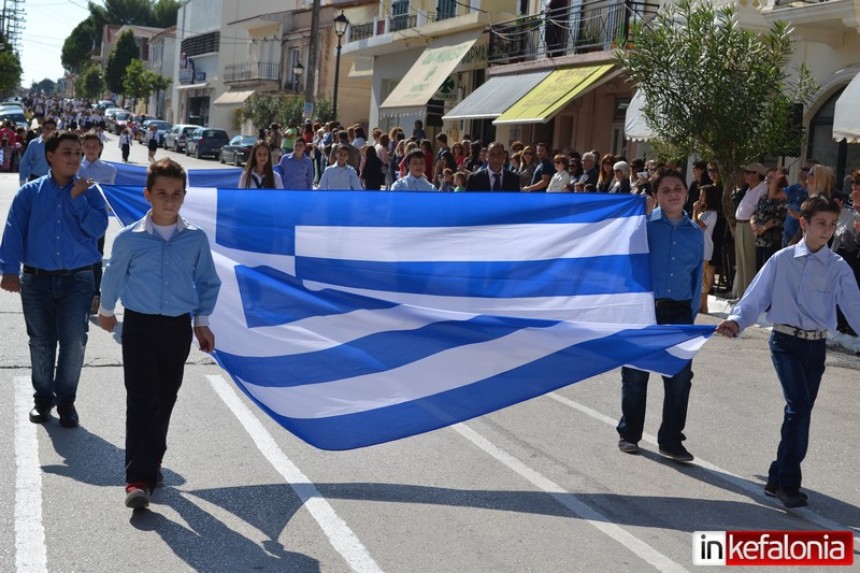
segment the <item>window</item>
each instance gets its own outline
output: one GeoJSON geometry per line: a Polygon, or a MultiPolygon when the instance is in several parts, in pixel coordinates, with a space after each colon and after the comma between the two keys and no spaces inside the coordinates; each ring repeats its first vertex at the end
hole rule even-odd
{"type": "Polygon", "coordinates": [[[183,40],[181,47],[181,51],[188,57],[198,56],[204,54],[219,52],[220,36],[220,32],[213,32],[206,34],[200,35],[183,40]]]}
{"type": "Polygon", "coordinates": [[[390,30],[395,31],[402,30],[410,26],[409,20],[409,0],[394,0],[391,4],[391,21],[390,30]]]}
{"type": "Polygon", "coordinates": [[[457,14],[457,6],[458,4],[456,0],[438,0],[436,21],[455,17],[457,14]]]}

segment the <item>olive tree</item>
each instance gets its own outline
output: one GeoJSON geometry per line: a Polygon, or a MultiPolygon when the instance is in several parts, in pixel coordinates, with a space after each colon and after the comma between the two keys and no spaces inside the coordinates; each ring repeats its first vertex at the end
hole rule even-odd
{"type": "MultiPolygon", "coordinates": [[[[616,51],[616,61],[645,96],[644,116],[662,144],[688,155],[694,154],[718,161],[727,198],[735,175],[743,165],[764,155],[796,155],[803,138],[803,131],[792,126],[795,105],[809,103],[817,87],[805,66],[790,71],[789,64],[793,49],[790,26],[781,22],[774,23],[764,33],[741,28],[734,4],[718,7],[708,1],[681,0],[675,4],[664,5],[653,20],[636,23],[633,28],[630,49],[616,51]]],[[[730,200],[723,202],[727,217],[734,221],[730,200]]]]}

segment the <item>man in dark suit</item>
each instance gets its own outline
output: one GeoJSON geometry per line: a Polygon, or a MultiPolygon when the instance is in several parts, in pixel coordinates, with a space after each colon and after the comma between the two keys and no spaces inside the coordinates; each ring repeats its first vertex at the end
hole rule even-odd
{"type": "Polygon", "coordinates": [[[506,154],[504,147],[501,143],[495,142],[488,147],[488,167],[469,176],[466,186],[466,191],[503,191],[516,192],[520,191],[520,175],[504,169],[506,154]]]}

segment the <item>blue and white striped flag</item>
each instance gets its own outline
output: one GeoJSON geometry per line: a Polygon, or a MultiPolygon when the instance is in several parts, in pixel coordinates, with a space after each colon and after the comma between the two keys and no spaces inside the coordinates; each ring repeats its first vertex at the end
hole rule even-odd
{"type": "MultiPolygon", "coordinates": [[[[670,375],[680,369],[713,331],[713,326],[655,326],[643,201],[638,197],[583,194],[452,194],[246,190],[192,188],[183,207],[183,216],[208,231],[223,286],[211,323],[216,339],[216,359],[248,396],[281,425],[310,444],[325,449],[342,450],[386,442],[449,425],[523,401],[626,364],[670,375]]],[[[108,198],[120,219],[126,224],[143,215],[140,187],[104,187],[108,198]]]]}

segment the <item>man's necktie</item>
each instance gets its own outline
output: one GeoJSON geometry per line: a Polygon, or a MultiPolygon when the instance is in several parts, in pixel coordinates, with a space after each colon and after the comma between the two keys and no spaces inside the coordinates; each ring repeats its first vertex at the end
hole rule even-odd
{"type": "Polygon", "coordinates": [[[490,190],[494,191],[499,190],[501,185],[499,179],[501,174],[499,173],[493,173],[493,178],[492,189],[490,190]]]}

